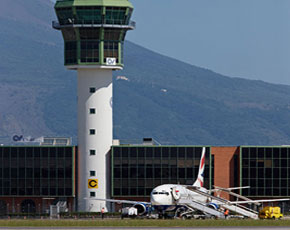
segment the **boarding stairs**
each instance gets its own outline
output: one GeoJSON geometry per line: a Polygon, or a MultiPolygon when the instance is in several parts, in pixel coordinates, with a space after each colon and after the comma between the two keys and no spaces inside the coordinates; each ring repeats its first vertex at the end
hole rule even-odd
{"type": "Polygon", "coordinates": [[[236,204],[231,204],[231,201],[224,199],[219,197],[213,196],[207,193],[194,188],[190,188],[190,190],[206,197],[210,199],[212,203],[214,203],[221,206],[223,208],[236,213],[243,216],[254,219],[259,219],[258,216],[258,212],[255,211],[244,206],[236,204]]]}
{"type": "Polygon", "coordinates": [[[178,205],[183,205],[193,209],[196,210],[202,211],[204,213],[208,215],[223,219],[225,218],[225,216],[223,212],[219,211],[207,206],[207,204],[198,202],[194,200],[193,200],[191,196],[187,196],[185,197],[181,197],[177,202],[178,205]]]}
{"type": "Polygon", "coordinates": [[[230,205],[222,204],[221,206],[226,209],[230,210],[231,211],[239,214],[252,219],[257,219],[255,220],[259,219],[258,214],[259,213],[255,211],[246,207],[239,205],[230,205]]]}

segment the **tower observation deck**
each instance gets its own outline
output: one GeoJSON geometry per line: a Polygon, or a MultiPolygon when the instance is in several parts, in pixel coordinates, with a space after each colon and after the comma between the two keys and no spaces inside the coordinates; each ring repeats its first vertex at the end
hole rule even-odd
{"type": "Polygon", "coordinates": [[[135,28],[135,23],[130,20],[133,10],[132,4],[127,0],[56,0],[55,9],[58,20],[52,23],[54,29],[61,30],[64,41],[64,64],[69,69],[77,70],[78,74],[78,145],[79,149],[78,156],[78,211],[86,211],[97,212],[104,208],[108,209],[107,203],[101,201],[93,200],[94,197],[105,199],[109,196],[109,168],[108,156],[112,143],[113,136],[112,133],[113,128],[112,121],[112,70],[119,70],[123,68],[123,49],[126,32],[135,28]]]}

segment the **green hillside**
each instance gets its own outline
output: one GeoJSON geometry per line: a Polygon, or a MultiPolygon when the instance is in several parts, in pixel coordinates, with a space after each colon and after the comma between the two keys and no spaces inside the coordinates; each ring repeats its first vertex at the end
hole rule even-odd
{"type": "MultiPolygon", "coordinates": [[[[209,70],[200,68],[160,55],[128,41],[125,47],[125,70],[114,72],[114,137],[120,139],[140,139],[144,137],[153,137],[163,144],[195,144],[218,145],[277,145],[290,143],[290,87],[286,86],[223,76],[209,70]]],[[[11,137],[16,134],[35,137],[42,136],[73,136],[76,145],[77,136],[76,95],[76,73],[65,69],[63,65],[63,43],[60,33],[51,29],[51,21],[55,18],[52,3],[46,0],[1,0],[0,5],[0,83],[0,143],[11,144],[11,137]]]]}

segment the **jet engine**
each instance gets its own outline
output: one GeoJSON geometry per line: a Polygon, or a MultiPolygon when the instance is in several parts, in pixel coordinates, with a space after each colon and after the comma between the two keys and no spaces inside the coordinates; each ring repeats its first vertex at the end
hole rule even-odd
{"type": "Polygon", "coordinates": [[[207,206],[213,209],[218,210],[219,209],[219,205],[218,205],[214,203],[209,203],[207,206]]]}
{"type": "Polygon", "coordinates": [[[138,216],[140,216],[144,215],[148,213],[148,209],[149,209],[146,204],[140,203],[138,203],[133,206],[133,207],[137,209],[138,216]]]}

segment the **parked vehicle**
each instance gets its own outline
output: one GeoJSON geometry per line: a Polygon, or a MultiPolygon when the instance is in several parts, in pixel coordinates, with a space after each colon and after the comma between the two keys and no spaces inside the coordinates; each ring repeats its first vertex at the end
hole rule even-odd
{"type": "Polygon", "coordinates": [[[268,207],[264,207],[261,211],[260,209],[259,216],[259,218],[262,219],[281,219],[283,216],[283,214],[281,214],[281,210],[280,207],[276,207],[266,206],[268,207]]]}

